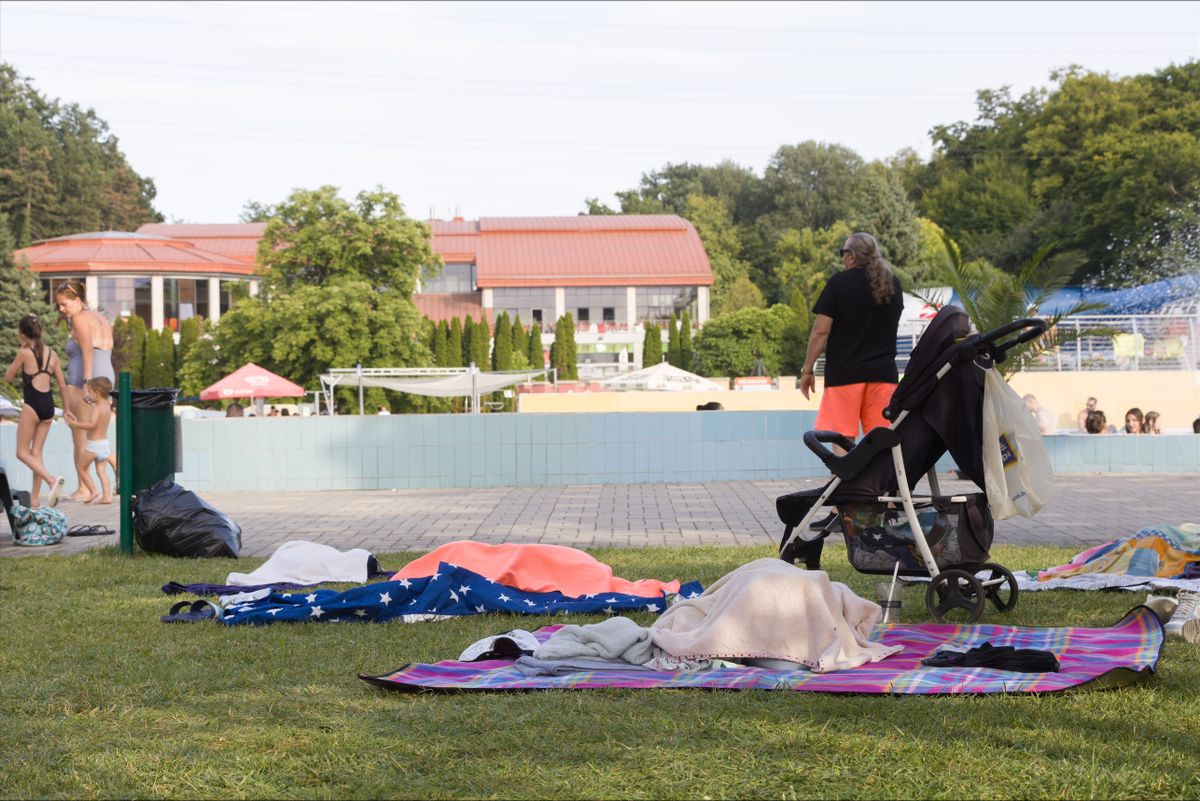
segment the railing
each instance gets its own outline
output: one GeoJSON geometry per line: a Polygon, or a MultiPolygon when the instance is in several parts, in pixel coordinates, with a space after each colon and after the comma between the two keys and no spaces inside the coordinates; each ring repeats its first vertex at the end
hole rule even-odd
{"type": "MultiPolygon", "coordinates": [[[[1062,337],[1066,334],[1077,337],[1061,346],[1047,349],[1020,368],[1029,371],[1189,370],[1200,370],[1200,315],[1164,315],[1080,315],[1060,322],[1048,335],[1062,337]],[[1105,334],[1081,335],[1084,331],[1107,330],[1105,334]]],[[[906,333],[897,337],[897,366],[902,373],[907,366],[909,358],[923,331],[919,333],[906,333]]],[[[823,376],[824,358],[815,364],[815,373],[823,376]]]]}

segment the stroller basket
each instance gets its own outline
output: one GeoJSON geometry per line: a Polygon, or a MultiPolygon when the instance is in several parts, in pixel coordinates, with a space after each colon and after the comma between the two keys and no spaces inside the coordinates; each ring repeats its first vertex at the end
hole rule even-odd
{"type": "MultiPolygon", "coordinates": [[[[900,575],[926,575],[927,571],[903,508],[890,508],[885,502],[870,503],[841,503],[837,505],[851,565],[861,573],[891,575],[898,562],[900,575]]],[[[914,500],[920,525],[939,570],[987,562],[994,532],[993,521],[984,492],[964,495],[935,496],[927,500],[914,500]]]]}

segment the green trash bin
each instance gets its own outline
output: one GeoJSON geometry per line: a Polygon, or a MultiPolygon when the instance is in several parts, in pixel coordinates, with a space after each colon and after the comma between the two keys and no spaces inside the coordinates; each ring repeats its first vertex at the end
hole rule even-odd
{"type": "Polygon", "coordinates": [[[164,478],[173,478],[178,469],[179,441],[178,427],[174,412],[175,401],[179,391],[175,388],[150,388],[130,391],[131,403],[131,463],[132,473],[130,493],[136,493],[151,486],[164,478]]]}

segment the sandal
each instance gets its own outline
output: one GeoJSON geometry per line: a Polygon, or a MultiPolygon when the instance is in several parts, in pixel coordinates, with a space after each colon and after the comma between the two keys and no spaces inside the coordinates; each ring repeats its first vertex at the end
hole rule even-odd
{"type": "Polygon", "coordinates": [[[100,525],[78,525],[71,528],[67,531],[67,536],[99,536],[116,534],[113,529],[100,525]]]}
{"type": "Polygon", "coordinates": [[[219,619],[224,615],[221,607],[209,600],[202,599],[194,601],[180,601],[173,605],[168,614],[160,617],[161,621],[165,623],[184,622],[200,622],[219,619]]]}

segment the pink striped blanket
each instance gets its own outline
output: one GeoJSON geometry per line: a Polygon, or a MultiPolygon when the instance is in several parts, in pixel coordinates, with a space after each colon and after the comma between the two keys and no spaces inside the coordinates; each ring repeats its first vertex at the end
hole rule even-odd
{"type": "MultiPolygon", "coordinates": [[[[1110,628],[1047,627],[1043,628],[990,625],[915,624],[878,625],[870,638],[886,645],[903,645],[903,650],[894,656],[848,670],[819,674],[805,670],[785,671],[746,667],[687,672],[645,671],[592,671],[552,677],[526,677],[508,662],[498,660],[469,663],[445,661],[434,664],[408,664],[382,676],[360,674],[360,679],[392,690],[493,691],[614,688],[645,689],[655,688],[754,689],[860,694],[921,695],[1055,692],[1072,689],[1108,689],[1151,680],[1163,645],[1163,627],[1150,609],[1139,605],[1110,628]],[[922,665],[920,661],[948,645],[970,648],[987,643],[1054,651],[1061,667],[1058,673],[1023,673],[983,668],[935,668],[922,665]]],[[[560,625],[542,627],[534,634],[544,642],[560,625]]]]}

